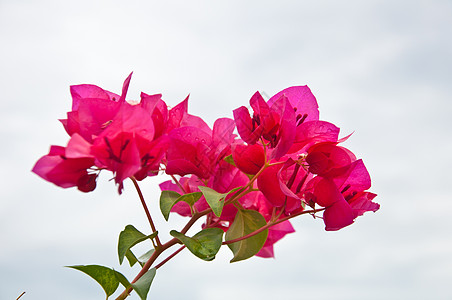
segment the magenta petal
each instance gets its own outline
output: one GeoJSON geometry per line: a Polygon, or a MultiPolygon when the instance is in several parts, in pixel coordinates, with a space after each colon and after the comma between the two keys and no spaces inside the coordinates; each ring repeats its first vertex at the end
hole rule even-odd
{"type": "Polygon", "coordinates": [[[117,164],[113,162],[113,169],[116,173],[115,180],[116,183],[120,183],[127,178],[133,175],[140,169],[141,165],[141,160],[139,152],[134,139],[131,139],[128,144],[123,143],[122,149],[123,149],[121,157],[122,159],[121,163],[117,164]],[[124,144],[126,147],[124,148],[124,144]]]}
{"type": "Polygon", "coordinates": [[[190,174],[194,174],[201,178],[205,177],[204,171],[203,173],[191,160],[180,158],[182,159],[171,159],[167,164],[165,172],[170,175],[172,175],[176,174],[182,176],[184,176],[190,174]]]}
{"type": "Polygon", "coordinates": [[[167,174],[177,174],[183,176],[189,174],[195,174],[201,178],[208,178],[212,172],[211,167],[215,157],[213,151],[210,147],[211,143],[211,135],[198,128],[190,126],[173,129],[169,134],[171,141],[167,153],[167,166],[166,170],[167,174]]]}
{"type": "Polygon", "coordinates": [[[212,135],[212,131],[206,122],[201,118],[200,117],[188,114],[185,114],[180,124],[181,127],[194,127],[202,131],[210,136],[212,135]]]}
{"type": "Polygon", "coordinates": [[[77,133],[74,133],[71,137],[66,148],[65,155],[68,158],[83,158],[90,157],[94,158],[94,157],[91,153],[91,147],[92,145],[88,142],[81,136],[77,133]]]}
{"type": "Polygon", "coordinates": [[[72,106],[73,111],[79,110],[78,109],[80,102],[89,99],[100,99],[112,101],[119,99],[119,95],[114,94],[99,87],[95,85],[87,84],[80,85],[75,85],[70,87],[70,91],[72,96],[73,101],[72,106]]]}
{"type": "Polygon", "coordinates": [[[309,88],[306,86],[294,86],[285,89],[279,92],[273,96],[269,99],[268,104],[270,105],[277,101],[283,95],[288,98],[291,105],[294,109],[296,114],[302,116],[306,113],[305,121],[318,120],[319,116],[318,105],[316,99],[309,88]]]}
{"type": "Polygon", "coordinates": [[[263,126],[258,126],[254,129],[253,123],[248,110],[245,106],[241,106],[233,111],[234,118],[237,128],[237,130],[240,136],[246,143],[251,144],[255,144],[260,137],[263,131],[263,126]]]}
{"type": "Polygon", "coordinates": [[[86,99],[80,103],[77,111],[72,114],[68,113],[68,127],[77,130],[77,124],[79,129],[78,133],[89,142],[92,142],[94,136],[98,135],[110,124],[120,108],[120,104],[111,100],[99,99],[86,99]]]}
{"type": "Polygon", "coordinates": [[[354,217],[361,216],[364,212],[371,211],[376,212],[380,207],[381,206],[377,203],[371,201],[376,197],[376,194],[375,194],[368,192],[363,192],[358,194],[354,197],[348,201],[354,213],[354,217]]]}
{"type": "Polygon", "coordinates": [[[218,147],[221,148],[231,145],[232,142],[235,136],[233,132],[235,128],[235,124],[234,120],[227,118],[218,118],[214,123],[212,134],[212,146],[216,148],[218,147]]]}
{"type": "Polygon", "coordinates": [[[134,133],[128,132],[123,132],[119,131],[118,133],[113,132],[109,135],[106,134],[98,137],[94,142],[91,153],[95,156],[97,160],[96,164],[99,164],[103,167],[115,173],[116,173],[115,180],[116,183],[120,183],[125,179],[135,174],[141,168],[141,159],[139,150],[136,143],[136,138],[134,137],[134,133]]]}
{"type": "Polygon", "coordinates": [[[256,255],[257,257],[268,258],[274,258],[274,253],[273,244],[269,245],[265,245],[265,243],[263,247],[256,255]]]}
{"type": "Polygon", "coordinates": [[[50,147],[49,154],[47,155],[52,156],[65,156],[65,147],[53,145],[50,147]]]}
{"type": "Polygon", "coordinates": [[[152,141],[154,137],[154,124],[152,118],[146,110],[141,107],[137,105],[131,105],[127,103],[122,103],[117,113],[111,121],[107,128],[98,136],[102,137],[107,136],[105,137],[114,138],[118,134],[123,132],[132,133],[148,140],[152,141]]]}
{"type": "Polygon", "coordinates": [[[268,201],[274,206],[279,207],[283,206],[286,200],[286,196],[281,190],[278,178],[278,171],[283,167],[280,165],[272,165],[274,166],[267,167],[260,175],[257,180],[257,184],[259,189],[268,201]]]}
{"type": "Polygon", "coordinates": [[[307,148],[311,147],[315,144],[323,142],[337,142],[338,137],[340,129],[333,124],[328,122],[322,121],[306,121],[296,127],[296,132],[294,141],[289,153],[295,153],[293,152],[303,151],[307,148]]]}
{"type": "Polygon", "coordinates": [[[175,128],[180,127],[180,124],[185,114],[187,114],[188,108],[188,100],[189,96],[187,96],[183,101],[174,107],[169,111],[168,125],[167,132],[168,132],[175,128]]]}
{"type": "Polygon", "coordinates": [[[285,96],[282,96],[271,106],[271,110],[276,112],[280,116],[279,125],[279,130],[278,134],[279,138],[278,142],[271,155],[271,158],[278,159],[285,155],[291,147],[293,143],[296,130],[296,122],[294,110],[287,98],[285,96]]]}
{"type": "Polygon", "coordinates": [[[141,98],[140,102],[140,106],[150,113],[151,114],[152,114],[159,101],[161,101],[162,94],[148,95],[142,92],[140,96],[141,98]]]}
{"type": "Polygon", "coordinates": [[[343,168],[346,171],[342,174],[332,179],[335,183],[341,190],[345,190],[343,193],[346,199],[359,192],[369,189],[371,186],[371,179],[369,174],[362,160],[360,159],[343,168]]]}
{"type": "Polygon", "coordinates": [[[127,78],[125,80],[123,84],[123,86],[121,96],[119,100],[119,102],[124,102],[127,94],[128,89],[133,72],[131,72],[127,78]]]}
{"type": "Polygon", "coordinates": [[[352,209],[349,204],[345,200],[341,200],[336,202],[332,205],[326,208],[324,212],[323,217],[325,225],[325,230],[330,231],[335,231],[347,226],[354,222],[354,214],[352,209]]]}
{"type": "Polygon", "coordinates": [[[65,148],[59,147],[52,147],[49,154],[40,158],[31,171],[42,178],[59,186],[65,188],[76,186],[82,176],[87,175],[87,168],[91,167],[94,163],[94,160],[90,158],[86,158],[68,159],[59,154],[60,150],[65,148]]]}
{"type": "Polygon", "coordinates": [[[337,201],[344,200],[344,198],[332,180],[326,179],[323,178],[319,180],[317,178],[313,178],[316,182],[314,189],[315,202],[319,205],[323,207],[328,207],[337,201]]]}
{"type": "Polygon", "coordinates": [[[251,97],[250,102],[250,106],[252,107],[255,114],[260,115],[266,116],[270,115],[270,108],[266,101],[264,99],[259,92],[257,92],[251,97]]]}
{"type": "Polygon", "coordinates": [[[265,162],[265,156],[263,147],[259,144],[250,145],[238,144],[233,144],[232,150],[232,154],[234,162],[239,170],[245,173],[254,175],[261,169],[265,162]]]}
{"type": "Polygon", "coordinates": [[[309,153],[306,159],[309,165],[309,171],[312,173],[320,175],[320,176],[332,178],[344,171],[339,168],[348,166],[352,162],[357,159],[348,149],[338,146],[333,143],[321,143],[309,148],[308,153],[309,153]]]}

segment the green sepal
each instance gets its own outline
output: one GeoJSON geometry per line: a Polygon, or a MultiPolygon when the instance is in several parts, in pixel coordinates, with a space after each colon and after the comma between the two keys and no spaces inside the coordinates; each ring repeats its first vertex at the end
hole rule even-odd
{"type": "Polygon", "coordinates": [[[187,203],[192,207],[193,207],[194,203],[199,200],[202,195],[202,193],[198,192],[190,193],[182,195],[174,191],[162,191],[160,198],[160,209],[166,221],[168,221],[171,209],[177,203],[181,201],[183,201],[187,203]]]}
{"type": "Polygon", "coordinates": [[[74,266],[67,266],[68,268],[72,268],[80,271],[86,274],[92,278],[100,284],[106,294],[107,299],[116,291],[120,283],[126,288],[130,286],[129,282],[124,275],[110,268],[104,266],[96,265],[76,265],[74,266]]]}
{"type": "MultiPolygon", "coordinates": [[[[258,212],[254,210],[238,210],[238,211],[234,220],[228,231],[225,233],[225,241],[233,240],[247,235],[266,225],[267,225],[265,218],[258,212]]],[[[247,259],[258,253],[264,245],[268,235],[268,229],[267,229],[251,237],[234,243],[228,244],[228,246],[234,254],[234,256],[230,262],[234,262],[247,259]]]]}
{"type": "MultiPolygon", "coordinates": [[[[150,235],[146,235],[137,230],[133,225],[127,225],[124,230],[120,232],[118,243],[118,255],[120,264],[122,264],[123,260],[130,248],[139,243],[149,238],[151,239],[158,235],[157,231],[150,235]]],[[[133,260],[134,260],[129,253],[128,257],[131,267],[136,261],[132,264],[133,260]],[[129,260],[132,259],[132,263],[131,260],[129,260]]]]}
{"type": "Polygon", "coordinates": [[[146,300],[151,284],[156,274],[156,270],[157,269],[153,268],[149,270],[142,276],[133,284],[131,285],[135,291],[139,296],[142,300],[146,300]]]}
{"type": "Polygon", "coordinates": [[[202,186],[198,186],[198,187],[204,196],[206,200],[213,212],[217,217],[220,217],[224,206],[225,199],[229,194],[238,190],[242,188],[243,187],[237,187],[226,193],[219,193],[212,189],[208,187],[202,186]]]}
{"type": "Polygon", "coordinates": [[[183,234],[173,230],[169,233],[174,237],[178,239],[196,256],[206,261],[210,261],[214,259],[220,248],[222,244],[223,234],[223,230],[218,228],[207,228],[199,232],[192,237],[188,237],[183,234]]]}

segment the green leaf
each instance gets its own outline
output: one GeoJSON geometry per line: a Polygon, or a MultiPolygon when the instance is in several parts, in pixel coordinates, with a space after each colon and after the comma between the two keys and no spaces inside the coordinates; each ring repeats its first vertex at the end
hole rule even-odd
{"type": "Polygon", "coordinates": [[[66,266],[80,271],[88,275],[100,284],[107,296],[107,299],[118,289],[119,283],[126,284],[127,279],[120,273],[110,268],[98,265],[78,265],[74,266],[66,266]],[[118,275],[120,278],[122,279],[118,279],[118,275]]]}
{"type": "MultiPolygon", "coordinates": [[[[135,227],[131,225],[127,225],[124,230],[120,233],[119,237],[118,246],[118,255],[120,264],[122,264],[123,260],[130,248],[138,243],[143,241],[149,238],[155,237],[157,233],[155,231],[152,235],[148,236],[138,231],[135,227]]],[[[129,262],[130,264],[130,259],[129,262]]]]}
{"type": "Polygon", "coordinates": [[[204,186],[198,186],[198,187],[204,196],[207,202],[216,216],[220,218],[224,204],[224,200],[227,194],[225,194],[219,193],[212,189],[204,186]]]}
{"type": "Polygon", "coordinates": [[[202,194],[203,193],[199,192],[190,193],[182,195],[174,191],[162,191],[160,198],[160,208],[163,215],[166,221],[168,221],[171,209],[177,203],[181,201],[183,201],[187,203],[192,207],[196,201],[198,201],[202,195],[202,194]]]}
{"type": "Polygon", "coordinates": [[[169,191],[162,191],[160,198],[160,208],[163,215],[166,221],[168,221],[169,216],[171,209],[177,202],[177,201],[181,196],[180,194],[174,191],[167,190],[169,191]]]}
{"type": "Polygon", "coordinates": [[[127,288],[131,286],[130,282],[127,279],[124,275],[119,272],[115,270],[114,269],[115,275],[116,277],[119,282],[120,283],[125,287],[123,288],[127,288]]]}
{"type": "MultiPolygon", "coordinates": [[[[259,212],[252,210],[239,210],[232,224],[227,232],[226,231],[225,240],[227,241],[242,237],[255,231],[267,224],[264,217],[259,212]]],[[[251,257],[258,253],[263,246],[268,236],[268,229],[267,229],[251,237],[234,243],[228,244],[228,246],[234,254],[234,258],[230,262],[234,262],[250,258],[251,257]]]]}
{"type": "Polygon", "coordinates": [[[138,263],[138,260],[134,254],[130,249],[128,249],[125,254],[125,256],[127,259],[129,263],[130,267],[132,267],[137,261],[138,263]]]}
{"type": "Polygon", "coordinates": [[[222,244],[223,230],[218,228],[208,228],[199,232],[192,237],[188,237],[183,234],[173,230],[169,233],[174,237],[178,239],[196,256],[204,260],[209,261],[214,259],[220,248],[222,244]]]}
{"type": "Polygon", "coordinates": [[[224,206],[225,199],[229,194],[238,190],[242,188],[243,187],[237,187],[226,193],[219,193],[212,189],[208,187],[202,186],[198,186],[212,210],[217,217],[220,217],[224,206]]]}
{"type": "Polygon", "coordinates": [[[133,284],[132,285],[133,288],[142,300],[146,300],[148,292],[149,292],[150,286],[154,278],[156,273],[156,270],[157,269],[153,268],[149,270],[133,284]]]}
{"type": "Polygon", "coordinates": [[[185,194],[180,197],[177,202],[182,201],[186,202],[187,203],[191,206],[192,206],[201,198],[202,194],[201,192],[195,192],[191,193],[185,194]]]}

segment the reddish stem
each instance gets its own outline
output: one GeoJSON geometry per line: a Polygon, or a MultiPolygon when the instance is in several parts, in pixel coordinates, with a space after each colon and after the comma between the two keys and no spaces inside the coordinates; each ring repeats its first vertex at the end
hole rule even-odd
{"type": "MultiPolygon", "coordinates": [[[[153,233],[157,231],[151,216],[149,211],[142,193],[140,188],[138,184],[136,179],[132,176],[133,177],[130,177],[137,191],[143,207],[144,209],[149,222],[153,233]]],[[[155,238],[156,242],[157,242],[157,246],[161,246],[162,245],[159,239],[158,234],[155,238]]]]}
{"type": "Polygon", "coordinates": [[[167,262],[179,253],[185,248],[185,245],[184,245],[181,247],[165,259],[153,268],[157,269],[164,265],[167,262]]]}

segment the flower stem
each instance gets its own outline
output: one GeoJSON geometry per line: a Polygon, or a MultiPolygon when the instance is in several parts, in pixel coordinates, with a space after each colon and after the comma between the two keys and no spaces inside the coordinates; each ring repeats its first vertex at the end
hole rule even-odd
{"type": "MultiPolygon", "coordinates": [[[[153,233],[157,231],[149,211],[147,206],[140,188],[136,179],[132,176],[133,177],[130,177],[136,189],[142,204],[143,208],[144,209],[149,222],[153,233]]],[[[158,235],[155,238],[156,242],[158,247],[162,246],[161,242],[160,241],[158,235]]]]}

